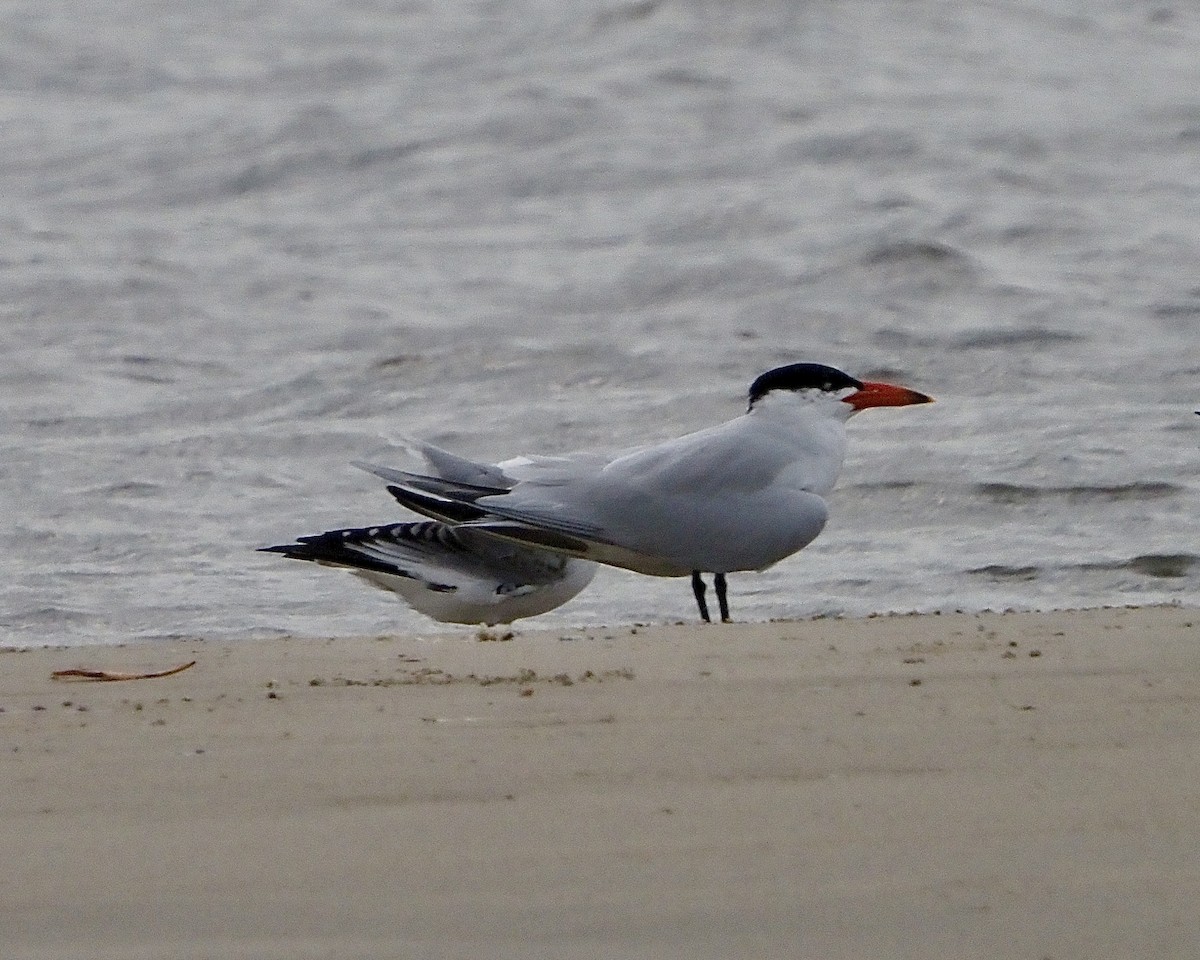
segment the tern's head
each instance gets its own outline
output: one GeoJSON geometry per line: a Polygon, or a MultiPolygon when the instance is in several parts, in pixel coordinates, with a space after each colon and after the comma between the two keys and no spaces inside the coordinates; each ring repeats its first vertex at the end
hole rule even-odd
{"type": "Polygon", "coordinates": [[[749,409],[753,410],[768,397],[788,397],[793,402],[799,402],[828,410],[831,414],[847,418],[857,412],[870,407],[907,405],[932,402],[932,398],[907,388],[886,383],[859,380],[833,367],[815,363],[795,363],[768,371],[757,378],[749,389],[749,409]]]}

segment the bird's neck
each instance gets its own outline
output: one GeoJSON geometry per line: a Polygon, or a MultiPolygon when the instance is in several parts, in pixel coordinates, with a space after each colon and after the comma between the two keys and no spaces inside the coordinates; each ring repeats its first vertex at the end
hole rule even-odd
{"type": "MultiPolygon", "coordinates": [[[[793,475],[795,485],[824,496],[831,491],[841,471],[846,448],[845,416],[831,404],[805,401],[791,403],[784,397],[781,402],[771,402],[772,398],[764,397],[745,415],[772,436],[780,448],[789,450],[788,458],[793,464],[785,471],[793,475]]],[[[847,405],[834,401],[840,408],[847,405]]]]}

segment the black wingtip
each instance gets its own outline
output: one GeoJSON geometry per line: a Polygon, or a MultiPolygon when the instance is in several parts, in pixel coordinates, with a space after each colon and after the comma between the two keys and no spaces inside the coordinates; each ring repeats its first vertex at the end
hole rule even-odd
{"type": "Polygon", "coordinates": [[[421,582],[430,590],[437,592],[452,592],[458,589],[455,585],[429,581],[417,570],[410,570],[399,562],[358,548],[384,547],[401,539],[418,544],[431,543],[444,550],[462,548],[442,538],[442,524],[423,521],[372,525],[367,527],[337,529],[318,534],[298,537],[295,543],[256,548],[256,552],[278,553],[288,558],[354,570],[375,572],[421,582]]]}
{"type": "Polygon", "coordinates": [[[319,555],[310,547],[303,543],[290,544],[256,548],[256,552],[261,552],[279,554],[289,559],[308,560],[319,560],[319,555]]]}
{"type": "Polygon", "coordinates": [[[387,490],[401,505],[416,512],[440,521],[455,524],[477,520],[485,516],[484,511],[469,504],[396,485],[388,485],[387,490]]]}

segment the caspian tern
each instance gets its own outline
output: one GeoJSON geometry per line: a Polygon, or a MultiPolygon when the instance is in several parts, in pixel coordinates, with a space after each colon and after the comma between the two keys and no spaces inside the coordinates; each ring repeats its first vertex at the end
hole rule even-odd
{"type": "Polygon", "coordinates": [[[795,363],[763,373],[750,385],[748,412],[730,421],[660,443],[638,447],[613,456],[592,453],[520,457],[495,466],[475,463],[425,443],[413,443],[436,476],[358,463],[390,484],[388,489],[402,505],[450,526],[456,534],[508,541],[523,548],[612,565],[655,576],[690,577],[701,619],[710,621],[702,572],[712,573],[722,621],[729,621],[726,575],[734,571],[763,570],[809,545],[822,530],[828,515],[826,497],[834,487],[844,459],[847,419],[866,408],[929,403],[932,398],[905,387],[857,379],[835,368],[816,363],[795,363]]]}
{"type": "Polygon", "coordinates": [[[459,529],[437,521],[426,520],[329,531],[318,535],[299,537],[297,543],[261,548],[285,556],[348,569],[370,584],[398,594],[418,611],[440,622],[494,625],[544,613],[565,603],[591,582],[597,568],[594,563],[508,542],[471,529],[459,529]]]}

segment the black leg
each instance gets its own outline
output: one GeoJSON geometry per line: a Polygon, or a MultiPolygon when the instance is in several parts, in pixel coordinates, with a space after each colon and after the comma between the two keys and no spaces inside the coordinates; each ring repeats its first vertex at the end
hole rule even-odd
{"type": "Polygon", "coordinates": [[[711,620],[705,599],[706,586],[702,580],[700,571],[697,570],[692,572],[692,586],[701,617],[706,622],[711,622],[711,620]]]}
{"type": "Polygon", "coordinates": [[[727,585],[724,573],[716,573],[714,576],[714,585],[718,601],[721,621],[726,623],[731,622],[727,598],[727,585]]]}

